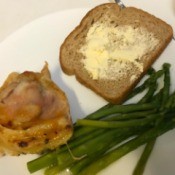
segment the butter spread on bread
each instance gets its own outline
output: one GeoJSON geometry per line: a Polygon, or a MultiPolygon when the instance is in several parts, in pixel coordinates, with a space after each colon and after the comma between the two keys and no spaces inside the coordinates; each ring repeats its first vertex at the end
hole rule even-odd
{"type": "Polygon", "coordinates": [[[112,25],[108,26],[97,22],[92,25],[87,34],[86,41],[82,47],[80,48],[80,52],[84,55],[85,59],[82,60],[85,68],[90,74],[93,79],[115,79],[117,75],[122,77],[126,72],[125,70],[130,69],[130,62],[139,70],[138,73],[143,72],[143,63],[139,61],[143,56],[153,50],[157,45],[159,41],[155,38],[153,34],[149,32],[145,29],[141,27],[139,28],[134,28],[130,26],[126,25],[122,26],[118,26],[116,27],[112,25]]]}
{"type": "Polygon", "coordinates": [[[67,37],[61,46],[60,51],[60,62],[62,70],[69,75],[75,75],[78,81],[108,101],[114,103],[121,103],[135,86],[163,51],[171,40],[173,36],[173,32],[172,27],[165,22],[142,10],[132,7],[127,7],[122,9],[115,3],[107,3],[95,7],[86,14],[79,24],[67,37]]]}

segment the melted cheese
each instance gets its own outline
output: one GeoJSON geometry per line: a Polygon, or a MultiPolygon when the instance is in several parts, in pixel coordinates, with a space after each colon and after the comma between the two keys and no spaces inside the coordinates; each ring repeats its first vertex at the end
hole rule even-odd
{"type": "Polygon", "coordinates": [[[143,70],[143,64],[139,61],[143,56],[143,55],[149,52],[154,49],[154,47],[158,44],[158,40],[154,37],[152,33],[149,32],[143,28],[139,28],[135,29],[130,26],[120,26],[116,27],[112,26],[107,26],[103,24],[99,23],[95,23],[88,31],[86,39],[86,43],[81,47],[80,51],[86,58],[82,60],[85,68],[89,73],[93,79],[107,78],[108,79],[115,79],[116,75],[118,76],[118,74],[129,68],[128,63],[132,63],[141,73],[143,70]]]}

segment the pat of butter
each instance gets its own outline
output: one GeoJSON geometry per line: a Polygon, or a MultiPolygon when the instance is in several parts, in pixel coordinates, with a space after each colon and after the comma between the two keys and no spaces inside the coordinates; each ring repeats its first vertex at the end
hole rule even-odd
{"type": "Polygon", "coordinates": [[[152,33],[149,32],[143,28],[139,28],[135,29],[130,26],[124,25],[126,26],[120,26],[116,27],[112,26],[108,26],[100,23],[94,23],[92,27],[88,31],[85,44],[81,47],[80,51],[86,58],[82,60],[85,68],[89,73],[93,79],[115,79],[115,76],[118,76],[119,73],[124,72],[121,70],[127,69],[128,63],[132,63],[141,73],[143,70],[143,65],[139,61],[143,55],[149,52],[154,49],[154,47],[158,44],[158,40],[154,37],[152,33]]]}

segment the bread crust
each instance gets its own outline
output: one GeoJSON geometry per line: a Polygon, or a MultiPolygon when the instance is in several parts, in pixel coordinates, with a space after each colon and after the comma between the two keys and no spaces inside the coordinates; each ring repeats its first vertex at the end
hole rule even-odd
{"type": "MultiPolygon", "coordinates": [[[[140,9],[133,7],[129,7],[122,9],[115,3],[107,3],[98,6],[90,10],[83,18],[80,23],[66,38],[61,46],[60,51],[60,56],[59,58],[61,67],[64,73],[70,75],[74,75],[79,82],[92,90],[96,93],[101,96],[109,102],[118,104],[124,101],[124,100],[129,93],[137,84],[143,76],[163,51],[171,40],[173,36],[173,31],[171,26],[162,20],[140,9]],[[139,19],[139,24],[146,28],[150,33],[153,29],[156,31],[153,31],[157,37],[161,36],[161,32],[165,32],[165,36],[161,40],[161,44],[156,51],[152,53],[151,57],[145,62],[143,70],[134,82],[130,84],[125,86],[121,91],[111,93],[109,92],[105,92],[99,85],[105,82],[102,80],[93,80],[87,72],[82,71],[81,66],[77,66],[77,64],[80,64],[82,58],[75,58],[74,54],[69,54],[69,58],[65,56],[70,48],[69,45],[75,44],[75,48],[71,48],[73,53],[76,52],[78,47],[77,40],[73,39],[80,35],[82,31],[86,30],[90,27],[91,23],[99,19],[94,18],[94,13],[97,17],[101,13],[107,9],[111,9],[116,15],[122,15],[122,13],[129,15],[133,15],[138,21],[139,19]],[[161,27],[154,29],[153,23],[161,27]],[[146,23],[140,21],[146,18],[147,22],[146,23]],[[148,22],[150,20],[150,25],[148,22]]],[[[128,24],[133,25],[133,21],[129,21],[128,24]]],[[[133,20],[135,19],[130,19],[133,20]]]]}

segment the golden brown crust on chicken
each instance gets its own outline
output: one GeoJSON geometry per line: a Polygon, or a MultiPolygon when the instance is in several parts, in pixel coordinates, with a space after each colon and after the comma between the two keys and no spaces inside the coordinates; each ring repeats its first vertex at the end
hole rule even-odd
{"type": "Polygon", "coordinates": [[[20,74],[16,73],[11,73],[0,89],[0,153],[5,154],[7,153],[12,155],[16,155],[24,153],[38,153],[43,151],[47,149],[53,149],[62,144],[65,144],[72,134],[72,123],[70,115],[69,106],[68,101],[65,94],[51,79],[50,73],[48,69],[48,65],[46,64],[40,73],[26,71],[20,74]]]}

